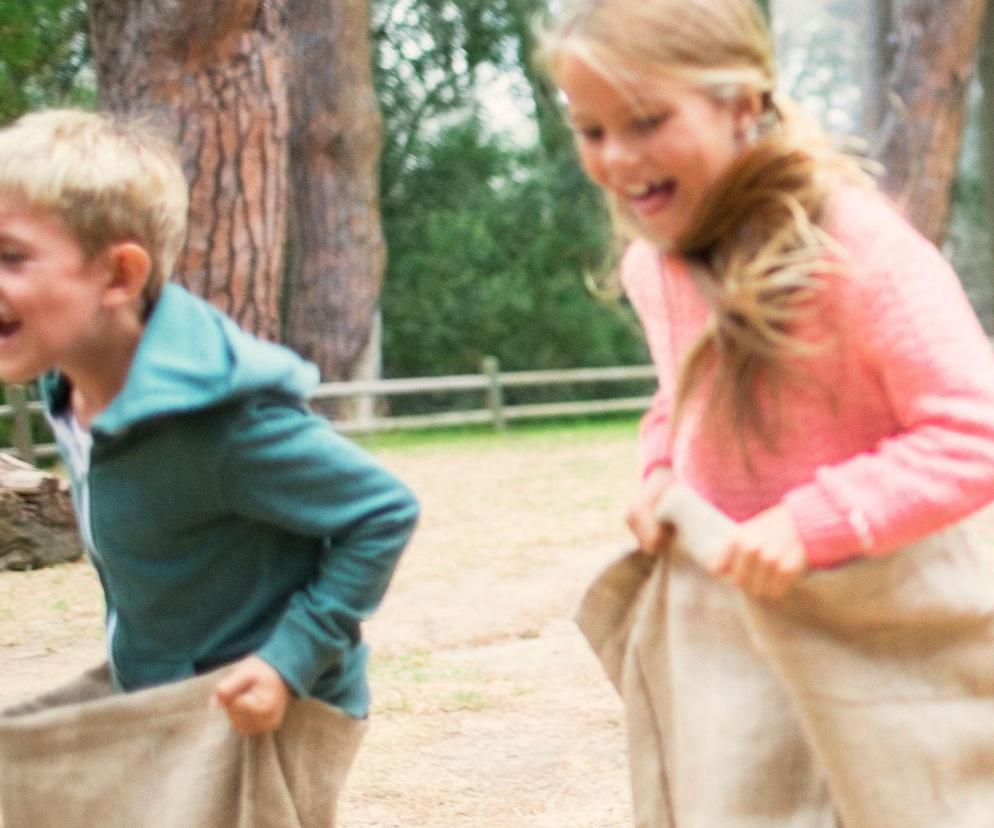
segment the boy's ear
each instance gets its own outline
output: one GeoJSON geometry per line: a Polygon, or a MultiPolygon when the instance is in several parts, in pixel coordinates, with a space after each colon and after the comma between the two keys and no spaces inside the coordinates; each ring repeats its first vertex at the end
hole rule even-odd
{"type": "Polygon", "coordinates": [[[104,294],[105,303],[114,306],[129,304],[140,298],[151,273],[152,266],[151,259],[145,248],[135,242],[119,242],[111,245],[106,254],[106,261],[108,269],[108,280],[104,294]]]}

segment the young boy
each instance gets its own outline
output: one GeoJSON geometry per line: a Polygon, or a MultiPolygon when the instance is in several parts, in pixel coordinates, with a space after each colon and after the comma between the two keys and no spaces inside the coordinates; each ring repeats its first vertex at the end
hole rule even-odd
{"type": "Polygon", "coordinates": [[[213,693],[238,733],[254,735],[278,729],[291,696],[319,698],[358,719],[367,715],[366,645],[361,641],[360,622],[377,606],[416,521],[417,503],[405,487],[306,408],[305,397],[316,381],[316,370],[282,347],[256,340],[208,304],[167,281],[185,234],[188,189],[173,150],[138,127],[88,113],[64,110],[31,114],[0,132],[0,381],[25,382],[41,375],[45,407],[69,472],[80,529],[105,591],[108,659],[116,687],[128,691],[183,679],[229,664],[213,693]]]}

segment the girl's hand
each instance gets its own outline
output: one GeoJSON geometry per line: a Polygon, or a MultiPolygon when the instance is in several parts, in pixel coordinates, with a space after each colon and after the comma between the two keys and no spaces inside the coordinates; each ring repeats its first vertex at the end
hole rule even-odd
{"type": "Polygon", "coordinates": [[[236,662],[231,671],[218,682],[211,702],[224,707],[233,728],[239,734],[252,736],[277,730],[282,722],[291,694],[288,686],[280,674],[265,661],[254,654],[236,662]]]}
{"type": "Polygon", "coordinates": [[[738,525],[730,541],[719,557],[710,567],[713,574],[727,577],[737,587],[757,598],[780,598],[808,569],[807,555],[790,513],[783,505],[777,505],[738,525]]]}
{"type": "Polygon", "coordinates": [[[626,515],[626,524],[637,540],[639,549],[645,553],[656,554],[664,551],[672,537],[672,528],[660,523],[656,515],[656,508],[663,494],[673,481],[673,475],[670,469],[658,466],[645,478],[626,515]]]}

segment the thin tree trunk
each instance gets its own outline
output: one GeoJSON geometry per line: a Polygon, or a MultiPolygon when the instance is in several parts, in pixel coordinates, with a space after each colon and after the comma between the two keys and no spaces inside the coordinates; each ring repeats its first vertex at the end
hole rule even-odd
{"type": "Polygon", "coordinates": [[[284,26],[285,0],[90,0],[92,41],[102,108],[120,113],[151,114],[179,144],[191,189],[190,228],[187,242],[177,265],[177,279],[192,290],[212,301],[247,329],[266,338],[278,338],[286,220],[288,115],[285,86],[286,34],[284,26]]]}
{"type": "Polygon", "coordinates": [[[290,218],[289,295],[285,340],[319,367],[324,380],[346,378],[367,344],[383,278],[385,250],[380,221],[378,195],[378,164],[382,138],[382,121],[373,93],[369,33],[368,0],[290,0],[290,106],[292,127],[289,138],[292,197],[290,218]]]}
{"type": "Polygon", "coordinates": [[[881,128],[888,105],[888,94],[887,83],[893,67],[894,53],[892,34],[891,0],[862,0],[859,4],[860,28],[863,34],[860,72],[862,95],[862,110],[861,117],[864,136],[874,135],[881,128]]]}
{"type": "Polygon", "coordinates": [[[950,193],[959,153],[965,116],[965,102],[968,85],[974,71],[985,0],[894,0],[893,15],[896,49],[889,85],[893,93],[871,154],[887,168],[882,185],[899,203],[919,230],[935,242],[940,242],[946,231],[950,209],[950,193]]]}
{"type": "Polygon", "coordinates": [[[557,101],[557,90],[545,73],[539,70],[534,61],[536,42],[534,31],[534,20],[544,9],[545,3],[540,0],[528,2],[516,1],[507,4],[506,12],[510,31],[515,39],[519,64],[530,89],[535,111],[539,142],[547,158],[553,159],[561,156],[564,150],[571,149],[573,143],[572,134],[566,123],[557,101]]]}
{"type": "MultiPolygon", "coordinates": [[[[983,169],[984,191],[988,245],[988,260],[994,263],[994,6],[990,6],[986,14],[980,64],[980,77],[982,88],[982,102],[980,136],[983,169]]],[[[988,287],[994,291],[994,274],[988,274],[988,287]]]]}

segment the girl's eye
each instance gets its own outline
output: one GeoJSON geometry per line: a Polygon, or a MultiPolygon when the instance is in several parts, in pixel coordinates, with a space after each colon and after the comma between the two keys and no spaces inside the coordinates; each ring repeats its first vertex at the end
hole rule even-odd
{"type": "Polygon", "coordinates": [[[577,127],[576,131],[585,141],[595,142],[600,140],[603,136],[603,128],[596,126],[586,126],[584,127],[577,127]]]}

